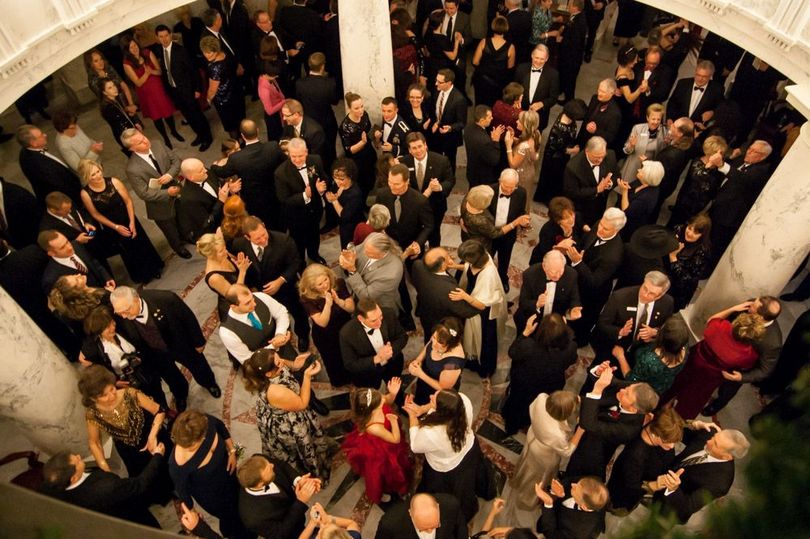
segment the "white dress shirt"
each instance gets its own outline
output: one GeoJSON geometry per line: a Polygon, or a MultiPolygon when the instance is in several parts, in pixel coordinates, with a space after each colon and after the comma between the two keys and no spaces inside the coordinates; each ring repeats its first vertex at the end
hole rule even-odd
{"type": "Polygon", "coordinates": [[[118,343],[112,342],[105,339],[101,339],[102,348],[109,359],[112,367],[115,372],[120,375],[123,371],[122,358],[125,353],[131,353],[135,351],[135,347],[130,343],[121,335],[117,335],[118,343]]]}
{"type": "Polygon", "coordinates": [[[501,197],[501,192],[500,187],[496,194],[497,198],[498,196],[496,210],[495,219],[494,223],[496,227],[500,227],[506,224],[510,205],[511,198],[501,197]]]}
{"type": "Polygon", "coordinates": [[[62,265],[74,270],[78,271],[79,269],[76,265],[71,259],[74,258],[83,264],[89,272],[89,265],[77,254],[75,254],[71,257],[64,258],[56,257],[52,257],[53,260],[62,265]]]}
{"type": "MultiPolygon", "coordinates": [[[[276,330],[275,335],[283,335],[289,330],[289,315],[287,309],[280,303],[267,294],[260,292],[253,293],[255,299],[265,304],[269,310],[271,317],[275,320],[276,326],[276,330]]],[[[220,325],[219,331],[220,337],[227,350],[241,363],[247,361],[253,354],[244,342],[232,331],[220,325]]],[[[228,315],[231,318],[248,326],[252,326],[248,317],[248,313],[237,313],[230,309],[228,315]]],[[[274,349],[272,345],[269,344],[263,348],[274,349]]]]}
{"type": "MultiPolygon", "coordinates": [[[[540,68],[540,71],[530,71],[530,80],[528,98],[530,102],[534,96],[542,74],[542,68],[540,68]]],[[[530,69],[536,69],[531,67],[530,69]]]]}
{"type": "Polygon", "coordinates": [[[548,281],[546,284],[546,298],[543,310],[543,316],[546,316],[552,313],[553,303],[555,298],[557,282],[553,281],[548,281]]]}
{"type": "Polygon", "coordinates": [[[367,326],[361,322],[361,325],[363,328],[369,341],[372,345],[376,354],[385,344],[383,340],[382,334],[380,329],[371,328],[367,326]],[[368,334],[370,330],[372,333],[368,334]]]}
{"type": "Polygon", "coordinates": [[[697,90],[697,86],[693,84],[692,89],[689,108],[688,109],[688,115],[690,118],[697,107],[702,97],[704,96],[707,86],[703,86],[703,91],[697,90]]]}

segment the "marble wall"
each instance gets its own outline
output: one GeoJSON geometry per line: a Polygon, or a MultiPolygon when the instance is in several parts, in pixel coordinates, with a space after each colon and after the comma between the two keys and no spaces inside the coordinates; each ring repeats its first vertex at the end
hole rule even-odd
{"type": "Polygon", "coordinates": [[[57,348],[10,297],[4,289],[0,288],[0,310],[3,314],[0,318],[0,416],[18,428],[38,449],[50,454],[64,449],[85,455],[88,450],[83,408],[76,386],[77,378],[75,370],[57,348]]]}

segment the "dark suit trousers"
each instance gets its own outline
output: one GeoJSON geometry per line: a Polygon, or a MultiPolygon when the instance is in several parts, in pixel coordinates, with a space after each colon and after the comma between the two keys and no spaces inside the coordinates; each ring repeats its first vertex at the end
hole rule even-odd
{"type": "Polygon", "coordinates": [[[560,91],[565,94],[565,101],[575,98],[575,90],[578,74],[580,70],[582,62],[581,58],[577,60],[573,59],[561,59],[559,66],[560,84],[560,91]]]}
{"type": "Polygon", "coordinates": [[[188,397],[189,385],[187,381],[175,363],[173,358],[167,353],[155,353],[154,368],[162,380],[165,381],[176,400],[186,401],[188,397]]]}
{"type": "MultiPolygon", "coordinates": [[[[294,321],[294,331],[298,338],[299,342],[299,348],[300,350],[302,341],[309,343],[310,327],[309,318],[305,312],[297,296],[291,289],[288,293],[279,294],[274,298],[285,306],[292,317],[294,321]]],[[[305,348],[300,351],[304,352],[305,348]]]]}
{"type": "Polygon", "coordinates": [[[215,376],[204,354],[195,350],[191,353],[189,357],[175,357],[176,361],[186,367],[190,372],[197,383],[203,387],[208,388],[218,385],[216,381],[215,376]]]}
{"type": "Polygon", "coordinates": [[[209,142],[213,141],[211,130],[208,122],[201,110],[200,106],[193,93],[189,94],[170,87],[170,94],[175,104],[180,110],[199,140],[203,142],[209,142]]]}
{"type": "Polygon", "coordinates": [[[719,387],[717,397],[709,402],[710,406],[718,410],[718,411],[722,409],[732,400],[739,390],[742,385],[741,383],[729,380],[725,380],[719,387]]]}
{"type": "Polygon", "coordinates": [[[513,248],[516,241],[516,234],[510,233],[497,238],[492,241],[492,257],[497,256],[497,263],[498,273],[504,286],[508,284],[508,270],[513,248]]]}
{"type": "Polygon", "coordinates": [[[410,258],[405,260],[405,270],[403,273],[399,286],[399,292],[402,307],[398,317],[401,326],[407,331],[415,329],[415,322],[412,315],[413,310],[413,306],[407,284],[407,279],[413,265],[414,259],[410,258]]]}
{"type": "MultiPolygon", "coordinates": [[[[598,27],[603,19],[604,18],[605,8],[599,10],[585,10],[586,18],[588,29],[588,36],[587,36],[585,49],[586,53],[591,53],[593,50],[594,43],[598,27]]],[[[606,1],[604,5],[608,5],[606,1]]]]}
{"type": "Polygon", "coordinates": [[[178,227],[176,217],[168,219],[154,220],[155,223],[163,233],[172,249],[177,252],[185,248],[185,243],[181,238],[178,227]]]}
{"type": "MultiPolygon", "coordinates": [[[[444,218],[445,212],[441,212],[433,210],[432,213],[433,213],[434,225],[427,239],[429,244],[430,248],[439,247],[441,246],[441,225],[444,218]]],[[[424,246],[422,246],[423,250],[424,253],[424,246]]]]}
{"type": "Polygon", "coordinates": [[[317,220],[312,222],[289,224],[289,233],[296,245],[302,265],[306,265],[305,252],[311,260],[315,260],[319,257],[320,237],[320,225],[317,220]]]}

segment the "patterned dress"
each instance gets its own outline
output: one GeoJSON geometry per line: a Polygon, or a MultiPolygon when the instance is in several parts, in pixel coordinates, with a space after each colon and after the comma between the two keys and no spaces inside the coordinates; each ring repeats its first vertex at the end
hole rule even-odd
{"type": "Polygon", "coordinates": [[[671,367],[666,365],[655,352],[655,347],[651,345],[647,345],[638,348],[635,353],[635,361],[633,369],[627,375],[626,380],[632,382],[647,382],[659,395],[663,395],[671,386],[675,378],[685,365],[685,361],[671,367]]]}
{"type": "Polygon", "coordinates": [[[532,145],[527,141],[522,141],[516,147],[515,152],[523,156],[523,161],[514,169],[518,172],[519,180],[519,185],[526,189],[527,193],[527,212],[531,212],[531,207],[538,181],[538,167],[539,155],[536,149],[532,149],[532,145]]]}
{"type": "MultiPolygon", "coordinates": [[[[257,422],[262,442],[262,452],[272,457],[288,463],[301,473],[311,473],[313,477],[320,478],[325,486],[328,482],[331,471],[331,454],[330,445],[321,428],[313,411],[308,408],[300,411],[288,411],[277,408],[268,403],[266,393],[262,392],[257,402],[257,422]]],[[[300,385],[285,366],[276,377],[270,379],[270,384],[280,385],[298,394],[300,393],[300,385]]]]}

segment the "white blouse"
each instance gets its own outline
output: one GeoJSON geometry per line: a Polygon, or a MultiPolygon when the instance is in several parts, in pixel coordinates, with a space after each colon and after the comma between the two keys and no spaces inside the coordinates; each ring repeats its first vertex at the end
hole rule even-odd
{"type": "Polygon", "coordinates": [[[470,399],[464,393],[459,393],[464,405],[467,418],[467,431],[464,443],[459,453],[454,451],[450,440],[447,434],[446,426],[442,425],[418,426],[411,426],[409,430],[411,450],[415,453],[423,453],[430,467],[438,472],[447,472],[453,470],[463,459],[472,447],[476,436],[472,433],[473,409],[470,399]]]}

